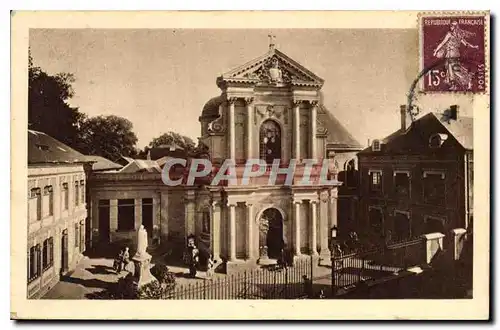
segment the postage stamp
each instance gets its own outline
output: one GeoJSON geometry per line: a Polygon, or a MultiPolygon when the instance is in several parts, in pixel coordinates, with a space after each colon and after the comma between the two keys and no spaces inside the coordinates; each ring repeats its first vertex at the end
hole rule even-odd
{"type": "Polygon", "coordinates": [[[422,82],[423,92],[467,92],[478,93],[486,91],[487,82],[485,56],[486,49],[485,44],[485,26],[487,22],[486,16],[471,15],[467,16],[451,16],[447,15],[439,16],[430,16],[422,15],[420,21],[421,69],[425,71],[425,76],[422,82]]]}

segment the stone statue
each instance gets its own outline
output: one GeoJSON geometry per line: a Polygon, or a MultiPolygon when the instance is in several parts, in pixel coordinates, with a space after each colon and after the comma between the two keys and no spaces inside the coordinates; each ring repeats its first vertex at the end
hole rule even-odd
{"type": "Polygon", "coordinates": [[[269,67],[269,74],[271,82],[278,83],[284,82],[283,81],[282,72],[279,66],[278,60],[274,59],[272,62],[272,65],[270,69],[269,67]]]}
{"type": "Polygon", "coordinates": [[[143,256],[147,255],[146,250],[148,245],[148,241],[147,232],[144,227],[145,226],[141,225],[138,231],[137,238],[137,254],[143,256]]]}

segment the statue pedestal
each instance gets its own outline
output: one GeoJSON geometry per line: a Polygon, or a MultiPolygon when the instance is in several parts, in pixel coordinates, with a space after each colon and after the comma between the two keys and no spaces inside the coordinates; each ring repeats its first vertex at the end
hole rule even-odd
{"type": "Polygon", "coordinates": [[[150,263],[152,256],[146,252],[141,254],[137,253],[132,259],[134,263],[135,267],[135,271],[134,276],[137,287],[139,288],[143,286],[152,282],[157,281],[157,279],[151,274],[150,269],[150,263]]]}

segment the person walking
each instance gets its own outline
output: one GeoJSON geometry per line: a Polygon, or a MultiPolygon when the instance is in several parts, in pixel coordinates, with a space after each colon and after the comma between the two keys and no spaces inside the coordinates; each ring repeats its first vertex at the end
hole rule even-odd
{"type": "Polygon", "coordinates": [[[195,278],[196,276],[197,271],[197,267],[199,260],[199,251],[195,244],[193,244],[191,248],[191,254],[190,252],[191,258],[189,266],[189,273],[190,277],[195,278]]]}
{"type": "Polygon", "coordinates": [[[212,278],[214,274],[215,261],[212,256],[210,256],[207,261],[207,278],[212,278]]]}
{"type": "Polygon", "coordinates": [[[122,268],[121,266],[122,264],[122,260],[124,252],[124,249],[123,249],[119,252],[118,256],[115,257],[113,264],[113,269],[117,274],[121,272],[122,268]]]}

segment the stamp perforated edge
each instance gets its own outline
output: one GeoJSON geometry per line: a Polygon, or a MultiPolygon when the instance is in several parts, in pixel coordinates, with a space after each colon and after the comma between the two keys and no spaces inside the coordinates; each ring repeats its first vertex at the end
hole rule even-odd
{"type": "Polygon", "coordinates": [[[417,94],[451,94],[474,95],[478,94],[489,95],[490,91],[489,81],[490,77],[490,62],[489,57],[490,47],[489,43],[490,11],[422,11],[417,13],[417,18],[418,40],[419,38],[418,49],[419,73],[425,70],[423,60],[423,46],[422,23],[423,18],[428,17],[434,17],[447,16],[451,17],[466,16],[476,16],[484,18],[484,52],[485,60],[485,90],[476,92],[468,91],[425,91],[423,85],[423,79],[420,80],[416,87],[417,89],[417,94]]]}

